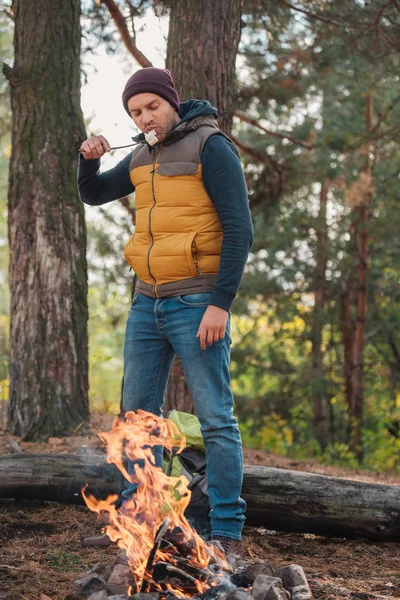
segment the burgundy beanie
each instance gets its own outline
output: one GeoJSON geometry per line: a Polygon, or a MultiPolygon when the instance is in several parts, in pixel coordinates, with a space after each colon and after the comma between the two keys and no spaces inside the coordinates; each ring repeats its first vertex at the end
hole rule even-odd
{"type": "Polygon", "coordinates": [[[168,101],[177,112],[179,112],[179,97],[175,89],[174,83],[170,71],[166,69],[151,67],[147,67],[139,70],[132,75],[128,80],[125,86],[122,96],[123,105],[129,116],[128,102],[131,97],[141,93],[148,92],[156,94],[168,101]]]}

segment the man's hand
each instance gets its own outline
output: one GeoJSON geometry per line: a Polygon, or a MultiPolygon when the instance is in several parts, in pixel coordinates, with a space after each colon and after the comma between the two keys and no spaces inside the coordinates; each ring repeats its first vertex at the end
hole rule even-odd
{"type": "Polygon", "coordinates": [[[105,153],[110,151],[111,148],[109,143],[105,137],[101,135],[97,136],[93,136],[84,141],[81,146],[80,150],[82,153],[85,160],[98,159],[102,157],[105,153]]]}
{"type": "Polygon", "coordinates": [[[205,350],[207,346],[225,337],[226,327],[228,319],[229,313],[225,310],[217,306],[209,305],[206,310],[201,321],[196,337],[200,339],[200,343],[201,349],[205,350]]]}

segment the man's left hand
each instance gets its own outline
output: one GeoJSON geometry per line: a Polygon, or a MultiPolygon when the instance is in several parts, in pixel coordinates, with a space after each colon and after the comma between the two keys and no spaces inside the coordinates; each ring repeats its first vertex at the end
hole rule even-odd
{"type": "Polygon", "coordinates": [[[196,337],[200,339],[200,343],[201,349],[205,350],[207,346],[224,338],[225,337],[226,327],[229,315],[227,311],[217,306],[209,305],[206,310],[201,321],[196,337]]]}

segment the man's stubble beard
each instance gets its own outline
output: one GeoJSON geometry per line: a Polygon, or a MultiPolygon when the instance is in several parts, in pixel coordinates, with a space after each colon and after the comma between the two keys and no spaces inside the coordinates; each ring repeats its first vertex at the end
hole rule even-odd
{"type": "Polygon", "coordinates": [[[179,122],[179,118],[177,118],[177,113],[172,108],[172,111],[163,129],[163,132],[160,140],[161,142],[165,140],[165,139],[171,132],[176,126],[179,122]]]}

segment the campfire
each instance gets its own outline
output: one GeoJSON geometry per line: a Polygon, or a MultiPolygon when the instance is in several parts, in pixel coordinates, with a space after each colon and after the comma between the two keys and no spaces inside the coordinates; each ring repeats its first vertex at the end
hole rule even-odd
{"type": "Polygon", "coordinates": [[[228,600],[244,600],[252,596],[260,600],[276,600],[287,599],[306,600],[312,597],[302,569],[296,565],[282,568],[280,575],[262,561],[250,562],[237,559],[233,568],[217,543],[208,543],[194,530],[185,516],[191,495],[186,476],[175,477],[167,475],[155,463],[154,448],[162,446],[175,456],[185,448],[186,440],[173,422],[142,411],[126,413],[125,420],[116,420],[111,431],[99,434],[107,449],[107,462],[114,464],[129,482],[137,486],[136,492],[117,509],[118,495],[111,495],[105,500],[98,500],[85,489],[81,492],[88,507],[107,520],[105,532],[122,551],[110,574],[103,565],[97,565],[75,583],[76,590],[91,600],[104,600],[114,598],[123,599],[139,593],[142,600],[148,595],[148,600],[193,597],[197,600],[210,600],[229,595],[228,600]],[[133,463],[133,473],[129,473],[125,464],[128,457],[133,463]]]}

